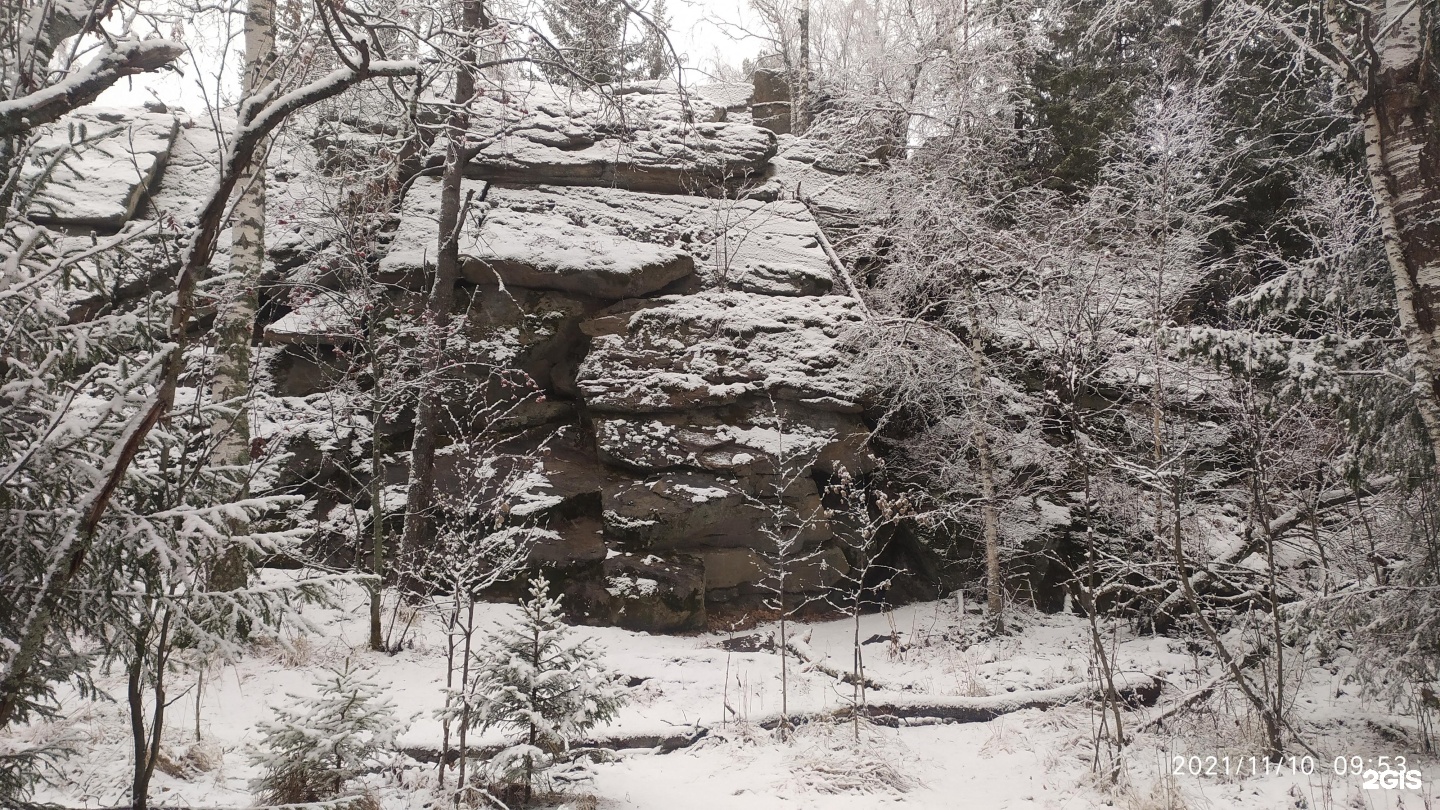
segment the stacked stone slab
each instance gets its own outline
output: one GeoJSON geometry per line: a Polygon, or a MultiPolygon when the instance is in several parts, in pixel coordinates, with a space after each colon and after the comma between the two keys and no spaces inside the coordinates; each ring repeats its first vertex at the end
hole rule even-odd
{"type": "Polygon", "coordinates": [[[64,227],[91,227],[103,230],[118,230],[135,216],[147,192],[158,182],[175,142],[180,124],[172,114],[86,107],[43,132],[30,150],[33,159],[24,166],[25,180],[34,180],[45,172],[50,176],[31,205],[31,218],[42,224],[64,227]]]}
{"type": "MultiPolygon", "coordinates": [[[[478,299],[511,301],[512,317],[477,325],[476,342],[491,339],[520,320],[550,315],[578,328],[561,345],[517,347],[512,362],[524,366],[550,399],[574,405],[559,418],[578,438],[567,464],[548,459],[529,496],[569,490],[559,508],[589,483],[593,512],[545,523],[543,510],[529,514],[560,536],[542,551],[548,563],[567,569],[572,606],[594,619],[658,631],[703,627],[707,604],[762,595],[776,536],[794,535],[810,553],[791,575],[791,588],[822,591],[846,570],[817,484],[844,467],[860,473],[875,463],[865,448],[864,382],[846,362],[844,335],[860,319],[854,300],[829,294],[835,281],[808,208],[792,199],[747,199],[742,190],[769,177],[777,145],[772,132],[741,123],[685,124],[684,101],[675,93],[645,92],[643,110],[626,110],[632,129],[621,130],[586,98],[543,89],[519,119],[493,114],[476,126],[493,139],[466,170],[473,199],[492,186],[461,232],[461,271],[478,299]]],[[[406,195],[397,232],[380,268],[387,278],[421,277],[434,264],[439,183],[423,178],[406,195]]]]}

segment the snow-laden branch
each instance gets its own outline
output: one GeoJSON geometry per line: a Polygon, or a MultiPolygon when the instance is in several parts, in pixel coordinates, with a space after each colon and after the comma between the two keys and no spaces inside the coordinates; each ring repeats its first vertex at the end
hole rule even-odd
{"type": "Polygon", "coordinates": [[[157,70],[173,62],[186,52],[181,43],[158,39],[122,41],[106,47],[79,71],[54,84],[22,97],[0,102],[0,137],[10,137],[35,127],[54,122],[73,110],[93,101],[105,90],[124,77],[157,70]]]}
{"type": "MultiPolygon", "coordinates": [[[[185,351],[193,339],[190,329],[195,310],[195,290],[206,274],[217,237],[226,223],[229,199],[266,138],[290,115],[310,105],[335,96],[369,78],[415,75],[421,68],[417,61],[372,61],[362,58],[358,63],[343,67],[272,100],[240,123],[221,160],[220,174],[183,254],[169,328],[171,343],[154,357],[163,362],[153,393],[131,419],[97,471],[95,483],[76,505],[76,519],[54,553],[55,561],[40,584],[41,593],[23,620],[16,651],[0,671],[0,727],[10,723],[24,684],[37,662],[60,594],[81,570],[111,502],[151,432],[171,408],[185,363],[185,351]]],[[[130,53],[132,66],[140,56],[150,60],[160,53],[179,55],[181,46],[158,41],[122,44],[116,52],[130,53]]],[[[98,75],[92,68],[107,58],[102,55],[91,66],[56,88],[76,85],[79,78],[98,75]]],[[[22,112],[33,108],[23,105],[8,111],[14,122],[26,119],[22,112]]],[[[56,117],[69,110],[57,108],[56,117]]],[[[35,124],[31,118],[23,126],[35,124]]]]}
{"type": "Polygon", "coordinates": [[[82,532],[88,536],[93,534],[113,495],[149,432],[169,408],[179,379],[193,306],[194,292],[206,270],[218,236],[224,225],[230,196],[251,162],[258,147],[288,116],[306,107],[337,95],[363,81],[377,77],[396,77],[417,74],[421,68],[417,60],[363,62],[353,67],[343,67],[277,98],[238,126],[223,159],[220,176],[201,213],[198,225],[186,248],[182,265],[176,280],[176,298],[169,331],[175,340],[159,385],[148,406],[132,426],[119,446],[119,452],[104,478],[85,500],[82,532]]]}
{"type": "MultiPolygon", "coordinates": [[[[1311,502],[1298,505],[1271,520],[1264,532],[1254,532],[1236,549],[1218,560],[1205,564],[1188,577],[1191,587],[1198,590],[1210,584],[1217,576],[1213,566],[1237,566],[1248,557],[1261,549],[1264,537],[1281,538],[1324,511],[1350,502],[1360,500],[1395,484],[1396,477],[1387,475],[1369,479],[1356,488],[1344,486],[1321,493],[1311,502]]],[[[1169,616],[1185,598],[1184,590],[1172,590],[1155,610],[1156,615],[1169,616]]]]}

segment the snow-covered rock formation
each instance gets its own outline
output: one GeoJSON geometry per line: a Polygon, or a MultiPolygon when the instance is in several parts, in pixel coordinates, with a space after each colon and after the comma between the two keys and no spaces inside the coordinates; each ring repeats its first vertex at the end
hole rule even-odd
{"type": "MultiPolygon", "coordinates": [[[[843,469],[860,476],[876,466],[866,447],[864,374],[850,365],[844,336],[862,318],[823,249],[811,206],[797,199],[792,175],[821,173],[790,138],[750,124],[747,87],[719,86],[684,95],[655,82],[625,91],[610,102],[549,86],[527,87],[523,104],[495,97],[475,117],[479,151],[466,170],[471,206],[461,234],[462,288],[457,298],[456,362],[511,375],[473,373],[476,402],[513,401],[504,416],[461,428],[437,459],[437,486],[455,505],[478,493],[501,505],[505,523],[533,528],[532,561],[556,568],[572,609],[594,621],[665,632],[701,628],[708,604],[758,597],[776,537],[796,537],[808,553],[790,574],[790,589],[816,591],[833,584],[846,569],[823,489],[843,469]],[[776,159],[783,142],[799,159],[776,159]]],[[[403,510],[410,412],[402,407],[370,431],[321,425],[343,378],[359,403],[369,381],[346,376],[344,355],[378,326],[371,312],[414,312],[438,246],[439,179],[423,175],[410,181],[382,254],[372,258],[377,290],[339,289],[319,268],[335,248],[315,219],[316,199],[339,195],[342,178],[332,167],[363,161],[371,139],[356,125],[296,151],[272,155],[269,292],[262,316],[262,378],[271,396],[255,415],[255,436],[290,453],[285,481],[317,498],[316,523],[342,561],[348,554],[337,527],[362,535],[371,475],[369,442],[385,443],[384,502],[396,519],[403,510]]],[[[215,129],[165,113],[86,113],[50,137],[96,141],[70,173],[53,208],[53,224],[118,229],[132,218],[185,217],[215,129]],[[136,213],[148,191],[151,208],[136,213]]],[[[854,203],[837,194],[833,210],[854,211],[854,203]]]]}

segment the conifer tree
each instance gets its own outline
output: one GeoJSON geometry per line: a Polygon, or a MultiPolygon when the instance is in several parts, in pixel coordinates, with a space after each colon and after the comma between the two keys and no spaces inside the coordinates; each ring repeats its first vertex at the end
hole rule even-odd
{"type": "Polygon", "coordinates": [[[554,44],[560,50],[559,59],[542,57],[539,63],[551,81],[564,84],[574,84],[577,80],[598,84],[615,83],[625,78],[627,57],[625,41],[627,10],[621,0],[545,0],[542,15],[554,44]]]}
{"type": "Polygon", "coordinates": [[[378,757],[393,749],[400,729],[391,701],[381,695],[381,688],[348,661],[341,667],[330,670],[316,682],[318,693],[313,699],[290,695],[292,705],[279,707],[276,720],[258,725],[263,741],[253,760],[264,772],[255,785],[262,801],[273,804],[316,802],[341,796],[347,782],[363,773],[378,757]]]}
{"type": "Polygon", "coordinates": [[[560,619],[560,601],[549,595],[549,585],[543,576],[531,580],[529,599],[521,604],[521,618],[516,626],[499,629],[480,644],[475,666],[478,674],[467,702],[471,724],[482,731],[497,728],[515,735],[516,742],[493,758],[489,769],[499,780],[522,786],[526,803],[530,800],[535,778],[555,763],[556,755],[568,749],[570,743],[600,723],[612,719],[625,697],[599,662],[599,654],[585,639],[578,639],[560,619]]]}
{"type": "Polygon", "coordinates": [[[672,64],[667,37],[670,26],[665,0],[657,0],[650,12],[650,21],[640,42],[637,55],[640,63],[635,70],[636,78],[655,80],[661,79],[669,73],[672,64]]]}

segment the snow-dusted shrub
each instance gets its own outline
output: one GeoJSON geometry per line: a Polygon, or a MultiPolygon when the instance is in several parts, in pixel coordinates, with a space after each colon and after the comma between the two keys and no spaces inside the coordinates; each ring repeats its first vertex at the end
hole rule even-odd
{"type": "Polygon", "coordinates": [[[37,788],[43,785],[53,784],[52,776],[58,772],[58,762],[74,753],[65,746],[52,744],[26,748],[16,740],[0,738],[0,798],[6,806],[22,810],[33,808],[43,808],[47,805],[31,803],[37,788]]]}
{"type": "Polygon", "coordinates": [[[381,688],[348,661],[342,667],[331,669],[315,682],[317,693],[313,698],[290,695],[291,705],[277,708],[275,721],[258,724],[262,740],[252,759],[264,771],[252,786],[261,800],[272,805],[321,801],[341,796],[347,784],[395,749],[395,738],[401,729],[391,701],[381,695],[381,688]]]}
{"type": "Polygon", "coordinates": [[[918,786],[918,782],[901,765],[911,756],[894,735],[886,735],[868,723],[860,724],[858,739],[855,728],[849,722],[841,725],[813,722],[799,726],[790,741],[792,750],[790,767],[793,783],[804,789],[825,794],[860,793],[904,793],[918,786]]]}
{"type": "Polygon", "coordinates": [[[468,699],[457,703],[469,712],[469,724],[483,731],[494,728],[511,733],[513,744],[496,755],[486,768],[493,781],[523,787],[527,802],[536,779],[556,764],[572,743],[596,725],[611,719],[624,701],[624,693],[599,663],[599,652],[560,621],[560,601],[548,594],[548,582],[540,576],[531,582],[529,599],[521,604],[521,617],[515,625],[498,630],[481,642],[475,661],[477,676],[468,699]]]}

